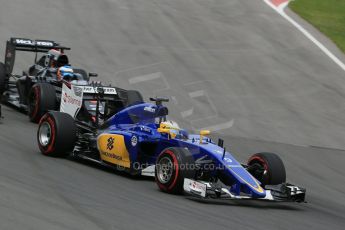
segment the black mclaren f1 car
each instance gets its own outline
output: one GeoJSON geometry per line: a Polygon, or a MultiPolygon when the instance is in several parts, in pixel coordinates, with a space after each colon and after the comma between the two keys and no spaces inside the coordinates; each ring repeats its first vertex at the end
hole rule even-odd
{"type": "Polygon", "coordinates": [[[62,96],[62,88],[66,87],[65,91],[73,89],[82,90],[83,96],[83,100],[77,102],[81,103],[75,111],[75,119],[98,125],[108,118],[107,114],[111,114],[137,101],[142,101],[142,97],[138,91],[126,90],[116,87],[110,85],[106,87],[99,82],[90,82],[88,78],[98,76],[94,73],[87,74],[85,70],[73,68],[73,72],[69,73],[68,78],[61,78],[59,75],[61,68],[69,64],[68,56],[63,52],[71,49],[61,45],[53,41],[45,40],[35,40],[20,38],[10,38],[7,42],[4,64],[0,62],[0,95],[2,95],[2,102],[9,104],[27,113],[31,121],[38,122],[47,111],[57,110],[70,112],[71,106],[61,106],[61,104],[75,103],[74,99],[65,95],[62,96]],[[16,51],[32,52],[36,54],[34,64],[20,74],[14,74],[13,72],[16,54],[16,51]],[[102,98],[97,108],[102,115],[96,118],[95,104],[100,94],[102,98]],[[44,53],[40,58],[37,57],[39,53],[44,53]],[[65,99],[62,102],[61,98],[65,99]],[[78,85],[80,87],[73,87],[78,85]]]}

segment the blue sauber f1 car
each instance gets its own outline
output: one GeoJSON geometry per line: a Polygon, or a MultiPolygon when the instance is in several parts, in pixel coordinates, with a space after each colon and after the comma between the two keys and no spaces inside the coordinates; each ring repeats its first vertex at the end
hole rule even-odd
{"type": "Polygon", "coordinates": [[[275,153],[258,153],[250,157],[247,164],[240,164],[223,146],[223,140],[219,139],[217,144],[207,136],[210,132],[204,129],[197,135],[191,135],[179,127],[177,123],[167,120],[168,108],[162,104],[169,100],[162,98],[150,98],[155,103],[146,103],[142,102],[125,108],[115,114],[104,123],[91,126],[75,119],[67,113],[51,111],[44,115],[39,124],[37,135],[38,144],[42,153],[48,156],[63,157],[68,155],[93,161],[102,165],[122,170],[134,175],[154,176],[158,186],[163,192],[178,194],[184,193],[201,198],[230,199],[254,199],[263,200],[304,202],[306,189],[286,183],[285,167],[281,159],[275,153]]]}

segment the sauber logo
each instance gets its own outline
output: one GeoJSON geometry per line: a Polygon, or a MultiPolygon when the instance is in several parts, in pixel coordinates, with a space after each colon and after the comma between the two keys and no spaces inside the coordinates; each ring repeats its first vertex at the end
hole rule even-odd
{"type": "Polygon", "coordinates": [[[145,111],[153,113],[155,112],[155,108],[149,107],[144,107],[144,111],[145,111]]]}

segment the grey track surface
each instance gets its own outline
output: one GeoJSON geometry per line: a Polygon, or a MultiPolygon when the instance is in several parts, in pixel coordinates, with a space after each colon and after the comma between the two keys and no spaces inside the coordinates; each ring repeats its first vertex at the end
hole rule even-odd
{"type": "MultiPolygon", "coordinates": [[[[345,224],[344,168],[345,152],[336,148],[345,149],[345,136],[344,99],[345,77],[343,72],[301,34],[260,0],[100,0],[94,1],[72,0],[13,0],[0,2],[0,54],[4,52],[4,43],[10,36],[55,39],[73,48],[70,54],[72,64],[101,74],[100,79],[127,88],[140,89],[146,98],[153,95],[170,95],[172,100],[170,104],[172,117],[183,125],[191,129],[213,126],[226,141],[238,158],[244,161],[252,153],[262,151],[279,152],[286,164],[289,181],[307,187],[309,204],[277,204],[254,202],[216,202],[205,204],[179,196],[172,196],[159,192],[153,181],[141,179],[134,179],[90,165],[62,159],[47,158],[39,154],[35,138],[36,125],[29,123],[26,116],[8,107],[3,107],[5,119],[0,126],[0,229],[255,229],[342,229],[345,224]],[[328,148],[316,148],[310,145],[328,148]]],[[[31,59],[17,60],[25,66],[31,59]]]]}

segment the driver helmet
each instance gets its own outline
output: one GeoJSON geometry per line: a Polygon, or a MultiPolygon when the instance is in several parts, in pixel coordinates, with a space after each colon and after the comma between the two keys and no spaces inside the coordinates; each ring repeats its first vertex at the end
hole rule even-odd
{"type": "Polygon", "coordinates": [[[47,60],[46,66],[48,66],[52,68],[58,68],[69,64],[69,60],[67,56],[63,52],[59,52],[61,51],[54,49],[52,49],[48,51],[47,60]]]}
{"type": "Polygon", "coordinates": [[[67,56],[68,55],[62,54],[58,56],[56,61],[56,65],[57,67],[61,67],[67,65],[69,65],[69,60],[67,56]]]}
{"type": "Polygon", "coordinates": [[[46,66],[52,67],[53,68],[57,66],[57,61],[59,57],[60,55],[61,57],[61,52],[55,49],[52,49],[48,51],[47,60],[46,58],[47,62],[46,60],[46,66]]]}
{"type": "Polygon", "coordinates": [[[74,72],[71,66],[69,65],[65,65],[63,66],[58,68],[57,75],[58,80],[61,80],[65,78],[70,79],[74,77],[74,72]]]}
{"type": "Polygon", "coordinates": [[[160,123],[160,128],[165,129],[169,129],[169,134],[172,139],[175,139],[176,137],[179,133],[180,128],[178,124],[174,121],[170,120],[166,121],[160,123]]]}
{"type": "Polygon", "coordinates": [[[179,130],[180,128],[178,124],[174,121],[170,120],[162,122],[161,121],[160,127],[166,129],[172,129],[179,130]]]}
{"type": "Polygon", "coordinates": [[[48,51],[48,54],[52,59],[57,60],[57,59],[61,54],[61,52],[60,51],[55,49],[52,49],[48,51]]]}

